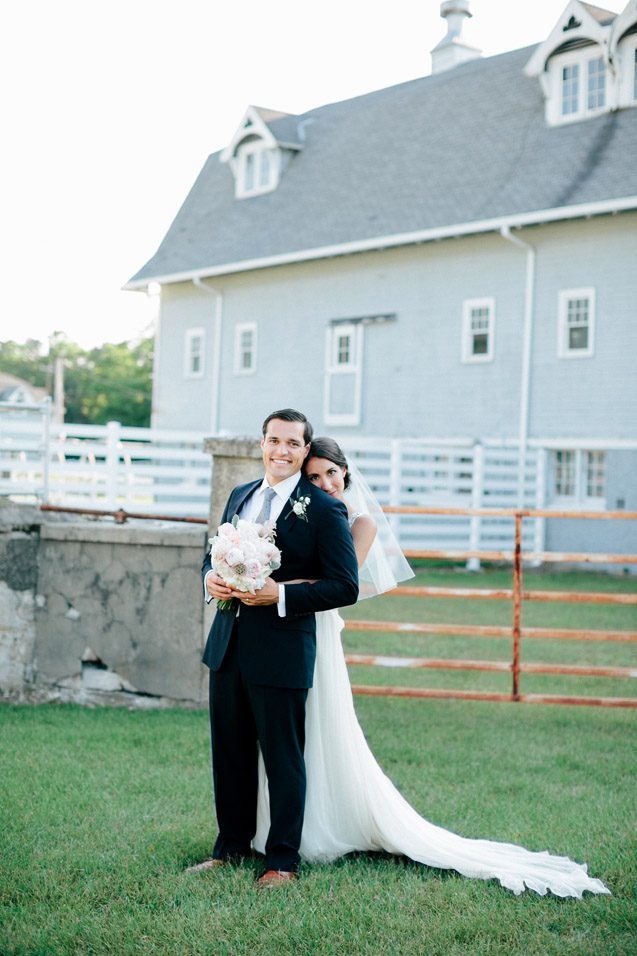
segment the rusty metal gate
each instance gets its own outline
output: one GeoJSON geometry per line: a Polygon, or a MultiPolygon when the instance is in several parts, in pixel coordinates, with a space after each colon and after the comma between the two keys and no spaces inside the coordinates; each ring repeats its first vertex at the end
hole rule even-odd
{"type": "Polygon", "coordinates": [[[602,678],[637,678],[637,667],[599,666],[576,664],[520,663],[522,640],[571,640],[601,642],[637,642],[637,631],[621,630],[587,630],[556,628],[524,627],[522,623],[523,602],[583,602],[613,605],[637,605],[637,594],[571,591],[525,590],[523,586],[523,562],[585,564],[637,564],[637,554],[541,552],[522,552],[522,523],[525,518],[554,518],[602,520],[636,520],[637,512],[611,511],[559,511],[539,509],[478,509],[402,507],[386,507],[386,513],[465,516],[508,517],[514,519],[513,551],[460,551],[422,550],[405,552],[408,558],[457,560],[505,561],[512,563],[512,587],[508,589],[487,589],[404,586],[395,588],[389,595],[423,598],[431,597],[476,600],[509,600],[513,603],[511,627],[424,622],[391,622],[356,619],[345,621],[345,630],[415,633],[438,635],[468,635],[511,639],[511,659],[506,661],[424,658],[389,658],[378,655],[346,654],[346,661],[351,665],[394,666],[448,670],[507,672],[511,674],[511,690],[509,694],[475,690],[452,690],[352,684],[354,693],[366,695],[384,695],[429,698],[454,698],[511,702],[563,704],[637,708],[637,698],[521,693],[521,674],[592,676],[602,678]]]}

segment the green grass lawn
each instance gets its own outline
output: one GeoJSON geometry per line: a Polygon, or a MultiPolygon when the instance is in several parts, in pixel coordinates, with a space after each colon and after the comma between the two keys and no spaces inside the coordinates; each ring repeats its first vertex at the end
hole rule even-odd
{"type": "MultiPolygon", "coordinates": [[[[126,711],[50,705],[31,707],[0,705],[0,955],[5,956],[76,956],[305,954],[424,954],[428,956],[627,956],[637,954],[635,808],[635,710],[358,697],[356,705],[364,730],[382,766],[413,805],[430,820],[466,836],[514,842],[588,862],[589,872],[607,882],[614,896],[564,900],[527,893],[517,898],[494,881],[477,881],[380,855],[354,855],[331,865],[305,867],[301,881],[277,892],[258,894],[253,884],[258,862],[207,874],[187,875],[183,868],[208,856],[216,832],[211,802],[207,715],[198,711],[126,711]]],[[[367,602],[347,614],[378,619],[510,623],[510,605],[488,602],[385,598],[367,602]]],[[[346,647],[363,653],[507,658],[507,640],[347,632],[346,647]]],[[[561,627],[636,628],[635,608],[532,604],[524,607],[524,623],[561,627]]],[[[401,671],[357,667],[351,670],[355,682],[509,689],[507,675],[428,671],[401,671]]],[[[524,659],[632,664],[635,645],[528,641],[524,659]]],[[[634,695],[629,681],[523,677],[523,691],[634,695]]],[[[526,575],[527,588],[631,590],[635,581],[603,575],[526,575]]],[[[418,583],[458,586],[510,586],[510,573],[496,570],[473,576],[442,568],[420,573],[418,583]]]]}
{"type": "Polygon", "coordinates": [[[258,894],[253,885],[257,863],[207,874],[187,875],[183,867],[208,855],[215,830],[210,798],[207,718],[203,712],[181,710],[146,712],[83,709],[74,706],[0,707],[1,777],[0,952],[5,956],[172,954],[424,954],[510,954],[623,956],[636,952],[635,939],[634,750],[635,712],[587,708],[519,706],[470,702],[357,698],[357,710],[379,760],[409,800],[429,819],[463,834],[516,842],[586,861],[592,874],[606,880],[614,896],[564,900],[527,893],[517,898],[493,881],[479,881],[383,856],[356,855],[333,864],[305,868],[301,882],[277,892],[258,894]]]}

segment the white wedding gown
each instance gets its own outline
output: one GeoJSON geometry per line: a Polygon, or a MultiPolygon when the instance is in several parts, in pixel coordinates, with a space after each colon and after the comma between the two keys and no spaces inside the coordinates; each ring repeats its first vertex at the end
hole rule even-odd
{"type": "MultiPolygon", "coordinates": [[[[337,610],[317,613],[317,651],[314,685],[308,693],[306,717],[306,743],[307,795],[300,853],[303,860],[311,862],[328,862],[352,851],[387,851],[436,868],[452,869],[469,878],[498,879],[503,886],[517,894],[528,888],[542,895],[549,891],[560,897],[582,897],[583,891],[605,894],[610,892],[601,881],[588,876],[586,866],[546,852],[532,852],[516,845],[462,837],[429,822],[414,810],[382,771],[368,745],[357,719],[341,642],[342,619],[337,610]]],[[[265,769],[260,758],[257,830],[253,847],[263,853],[269,827],[269,807],[265,769]]]]}

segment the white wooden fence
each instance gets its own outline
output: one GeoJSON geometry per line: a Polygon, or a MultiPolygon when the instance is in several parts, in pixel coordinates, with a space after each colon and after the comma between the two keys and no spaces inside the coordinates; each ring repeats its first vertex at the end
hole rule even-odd
{"type": "MultiPolygon", "coordinates": [[[[507,447],[497,441],[444,440],[443,439],[349,439],[343,442],[348,459],[356,462],[382,505],[404,505],[446,507],[538,507],[544,504],[546,453],[544,449],[531,449],[527,452],[523,502],[518,502],[518,455],[516,447],[507,447]]],[[[512,519],[500,518],[406,515],[394,515],[392,521],[403,548],[466,550],[511,548],[512,519]]],[[[525,546],[532,550],[544,550],[544,522],[536,522],[525,527],[525,546]]]]}
{"type": "Polygon", "coordinates": [[[0,406],[0,494],[65,506],[135,511],[156,514],[206,516],[209,508],[211,460],[203,451],[203,434],[123,427],[115,421],[102,426],[51,423],[47,403],[37,406],[0,406]]]}
{"type": "MultiPolygon", "coordinates": [[[[96,426],[51,423],[49,402],[33,406],[0,405],[0,496],[67,506],[114,510],[118,508],[152,514],[207,516],[209,504],[211,469],[210,457],[202,451],[204,434],[123,427],[117,422],[96,426]]],[[[489,440],[348,438],[341,441],[350,460],[355,460],[383,505],[408,505],[454,507],[547,507],[548,460],[556,443],[533,440],[527,449],[522,502],[518,490],[518,453],[515,441],[489,440]]],[[[512,520],[504,518],[392,515],[402,547],[462,550],[510,548],[512,520]]],[[[538,552],[545,549],[545,521],[526,522],[524,547],[538,552]]],[[[570,448],[591,446],[584,442],[570,442],[570,448]]]]}

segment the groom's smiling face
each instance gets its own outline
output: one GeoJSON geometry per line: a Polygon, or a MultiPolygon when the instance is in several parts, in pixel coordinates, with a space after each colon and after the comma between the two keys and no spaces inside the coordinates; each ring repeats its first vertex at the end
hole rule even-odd
{"type": "Polygon", "coordinates": [[[261,440],[261,445],[266,477],[269,484],[273,485],[295,474],[301,469],[303,462],[308,454],[310,445],[304,443],[304,424],[296,421],[290,422],[279,419],[273,419],[268,423],[265,436],[261,440]]]}

